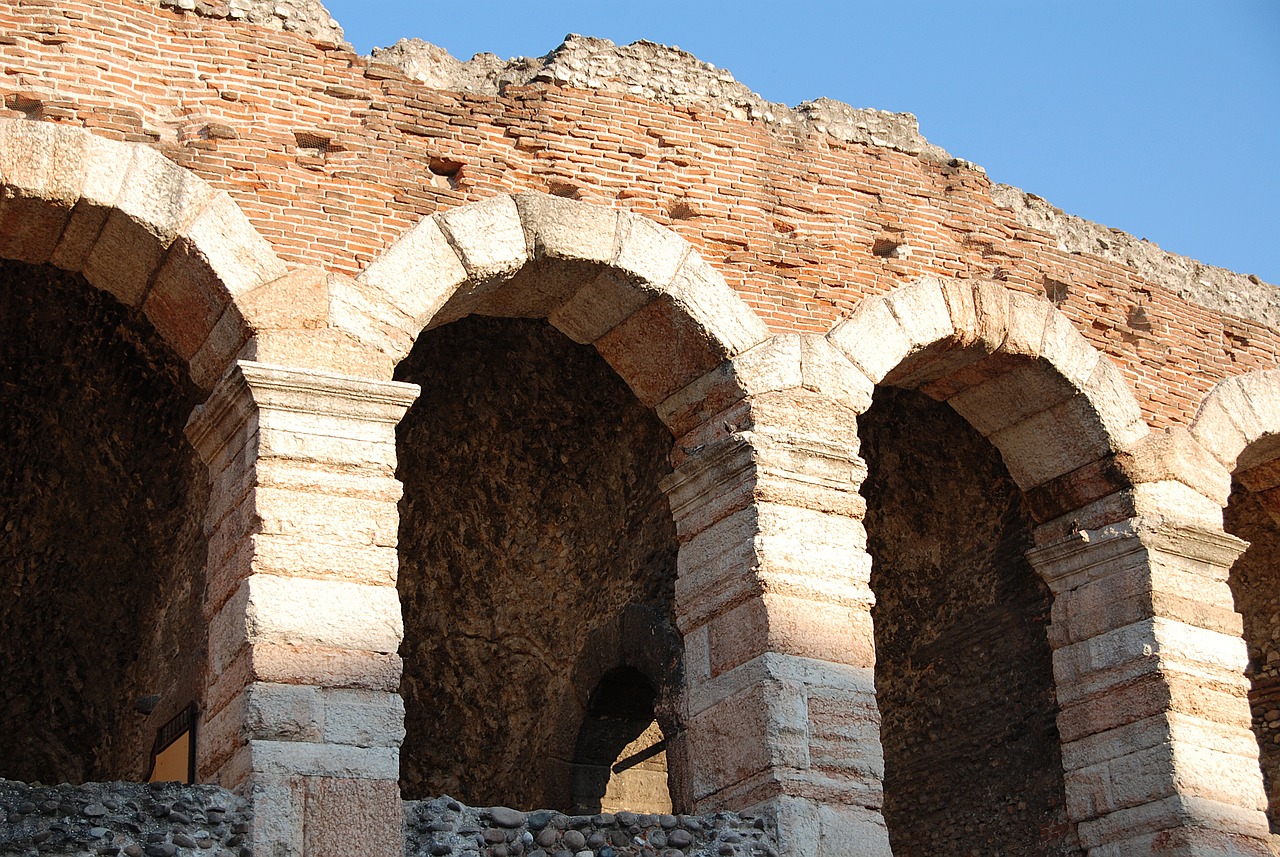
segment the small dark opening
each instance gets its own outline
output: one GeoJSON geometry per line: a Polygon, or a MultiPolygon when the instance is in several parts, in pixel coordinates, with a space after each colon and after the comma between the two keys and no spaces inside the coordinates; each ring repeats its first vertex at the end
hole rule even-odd
{"type": "Polygon", "coordinates": [[[636,669],[626,667],[607,672],[590,696],[587,711],[579,735],[572,768],[573,814],[592,814],[619,808],[609,806],[608,794],[612,776],[615,783],[614,798],[639,802],[626,808],[641,811],[655,811],[650,802],[656,797],[664,803],[663,810],[669,799],[665,779],[665,741],[656,725],[654,705],[657,693],[647,678],[636,669]],[[618,785],[618,775],[628,778],[628,784],[618,785]]]}

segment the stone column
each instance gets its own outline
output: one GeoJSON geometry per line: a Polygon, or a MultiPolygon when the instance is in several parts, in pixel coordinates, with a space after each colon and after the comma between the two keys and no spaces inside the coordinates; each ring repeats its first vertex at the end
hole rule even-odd
{"type": "Polygon", "coordinates": [[[1092,531],[1084,531],[1030,551],[1027,556],[1055,592],[1051,629],[1068,813],[1091,857],[1155,855],[1266,855],[1267,825],[1256,743],[1250,729],[1245,646],[1227,582],[1228,568],[1246,544],[1218,530],[1140,516],[1092,531]]]}
{"type": "Polygon", "coordinates": [[[188,435],[208,465],[212,487],[206,526],[210,536],[206,609],[209,620],[209,673],[198,742],[198,777],[250,794],[255,809],[252,849],[261,855],[361,855],[389,857],[403,853],[398,754],[403,735],[403,704],[398,694],[402,621],[396,586],[399,482],[395,478],[395,426],[419,392],[416,386],[240,361],[188,423],[188,435]]]}
{"type": "Polygon", "coordinates": [[[871,623],[870,561],[862,519],[866,507],[857,491],[866,474],[858,454],[853,413],[808,400],[800,390],[755,397],[729,417],[750,427],[727,425],[723,414],[678,442],[676,470],[666,482],[680,541],[675,607],[685,646],[687,730],[695,811],[724,809],[770,813],[777,817],[781,846],[787,855],[889,855],[888,837],[882,816],[883,759],[874,686],[874,644],[871,623]]]}

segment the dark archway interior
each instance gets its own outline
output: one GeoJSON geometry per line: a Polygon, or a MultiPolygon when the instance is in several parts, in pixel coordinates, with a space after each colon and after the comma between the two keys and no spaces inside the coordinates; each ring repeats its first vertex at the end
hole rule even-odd
{"type": "Polygon", "coordinates": [[[1249,546],[1230,569],[1229,580],[1237,611],[1242,615],[1249,659],[1246,672],[1251,684],[1250,695],[1253,729],[1258,740],[1262,772],[1268,798],[1268,816],[1272,832],[1280,834],[1280,524],[1266,507],[1262,496],[1248,490],[1236,481],[1223,517],[1228,532],[1249,542],[1249,546]]]}
{"type": "Polygon", "coordinates": [[[885,815],[894,854],[979,855],[1056,855],[1080,853],[1066,818],[1050,651],[1046,636],[1051,594],[1023,556],[1032,543],[1030,513],[995,448],[950,408],[914,391],[880,388],[858,427],[870,473],[862,491],[868,502],[866,520],[873,571],[877,701],[881,711],[885,769],[885,815]]]}
{"type": "Polygon", "coordinates": [[[201,397],[178,360],[142,316],[88,285],[81,277],[48,267],[2,262],[0,270],[0,435],[5,440],[0,475],[0,718],[0,777],[43,782],[146,779],[156,730],[199,696],[207,634],[202,611],[206,542],[202,531],[208,481],[202,464],[183,436],[183,426],[201,397]]]}
{"type": "Polygon", "coordinates": [[[396,375],[424,389],[398,430],[399,477],[406,487],[401,507],[399,588],[405,617],[404,678],[407,735],[402,748],[402,786],[406,799],[446,793],[473,805],[568,808],[571,802],[570,769],[585,709],[599,672],[585,685],[578,675],[604,630],[622,627],[621,615],[640,606],[671,624],[677,546],[670,508],[658,482],[669,470],[670,433],[591,347],[577,345],[543,321],[470,317],[424,333],[396,375]]]}

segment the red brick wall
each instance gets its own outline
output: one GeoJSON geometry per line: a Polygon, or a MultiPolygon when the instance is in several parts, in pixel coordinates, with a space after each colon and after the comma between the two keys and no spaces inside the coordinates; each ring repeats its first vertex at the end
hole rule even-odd
{"type": "Polygon", "coordinates": [[[1044,295],[1047,279],[1069,284],[1061,309],[1091,341],[1123,367],[1153,427],[1188,421],[1205,392],[1223,377],[1278,365],[1280,332],[1189,303],[1123,265],[1058,250],[1055,237],[1022,226],[992,201],[987,176],[970,168],[933,163],[890,149],[838,141],[621,95],[536,85],[509,88],[501,98],[429,90],[347,51],[316,46],[292,34],[244,23],[207,19],[124,0],[4,0],[0,5],[0,115],[82,124],[105,136],[146,141],[232,196],[285,260],[355,274],[422,216],[502,191],[539,190],[630,209],[669,226],[692,243],[775,331],[825,331],[864,296],[884,292],[924,274],[998,279],[1015,289],[1044,295]],[[882,236],[908,245],[907,258],[877,257],[871,247],[882,236]],[[326,137],[328,151],[300,148],[298,134],[326,137]]]}

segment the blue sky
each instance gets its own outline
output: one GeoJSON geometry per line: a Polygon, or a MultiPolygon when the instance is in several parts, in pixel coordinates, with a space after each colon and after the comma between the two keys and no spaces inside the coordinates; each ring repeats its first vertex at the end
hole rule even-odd
{"type": "Polygon", "coordinates": [[[416,35],[463,59],[483,50],[505,57],[545,55],[572,32],[628,43],[640,39],[673,44],[733,73],[737,79],[770,100],[791,104],[824,96],[864,107],[915,113],[928,140],[985,168],[994,180],[1022,187],[1067,211],[1150,240],[1160,247],[1280,284],[1280,0],[1075,0],[842,2],[666,2],[434,2],[399,0],[325,0],[359,51],[416,35]]]}

